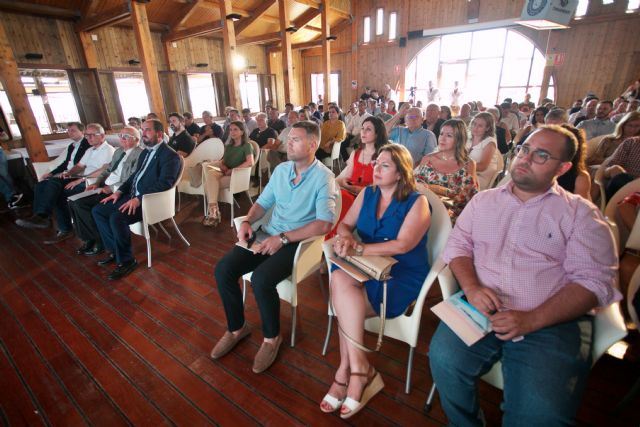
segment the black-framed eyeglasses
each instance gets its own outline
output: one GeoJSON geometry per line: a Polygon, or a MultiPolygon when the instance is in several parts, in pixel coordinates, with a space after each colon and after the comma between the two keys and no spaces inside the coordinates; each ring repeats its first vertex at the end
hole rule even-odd
{"type": "Polygon", "coordinates": [[[545,164],[549,160],[556,160],[564,162],[565,160],[551,156],[548,152],[538,149],[532,151],[529,145],[524,144],[516,147],[515,152],[516,156],[520,158],[528,156],[531,152],[531,159],[533,163],[540,164],[545,164]]]}

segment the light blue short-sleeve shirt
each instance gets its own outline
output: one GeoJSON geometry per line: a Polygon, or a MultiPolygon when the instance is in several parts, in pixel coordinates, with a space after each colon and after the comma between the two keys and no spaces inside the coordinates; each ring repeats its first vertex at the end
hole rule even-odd
{"type": "Polygon", "coordinates": [[[412,132],[407,127],[396,127],[389,133],[389,139],[398,144],[405,146],[410,152],[415,164],[420,162],[424,156],[434,151],[437,146],[437,141],[434,133],[421,127],[412,132]]]}
{"type": "Polygon", "coordinates": [[[280,164],[273,172],[268,184],[256,202],[266,211],[273,207],[272,215],[268,223],[263,226],[263,230],[270,235],[275,235],[300,228],[315,220],[319,220],[333,223],[336,215],[336,200],[338,196],[338,192],[333,172],[316,159],[302,174],[300,181],[296,184],[292,183],[296,176],[293,162],[289,161],[280,164]]]}

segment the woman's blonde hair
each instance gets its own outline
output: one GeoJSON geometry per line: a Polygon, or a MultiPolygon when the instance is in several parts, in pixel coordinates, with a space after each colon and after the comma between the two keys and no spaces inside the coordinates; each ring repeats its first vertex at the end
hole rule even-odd
{"type": "MultiPolygon", "coordinates": [[[[614,138],[617,139],[622,138],[623,134],[624,127],[628,122],[640,119],[640,111],[632,111],[623,116],[616,126],[615,130],[613,134],[614,138]]],[[[639,135],[631,135],[631,137],[639,135]]]]}
{"type": "Polygon", "coordinates": [[[455,143],[454,152],[455,158],[458,163],[465,164],[469,161],[469,155],[466,147],[468,134],[466,125],[463,120],[457,119],[451,119],[446,121],[441,125],[440,130],[442,133],[442,128],[446,126],[451,127],[454,133],[454,139],[455,143]]]}
{"type": "Polygon", "coordinates": [[[486,132],[482,139],[489,137],[496,137],[496,125],[495,120],[493,114],[486,112],[481,112],[474,116],[471,122],[472,123],[478,119],[483,119],[487,127],[487,131],[486,132]]]}
{"type": "Polygon", "coordinates": [[[409,151],[404,146],[397,144],[392,143],[381,146],[378,151],[377,160],[382,152],[387,152],[390,154],[393,161],[400,176],[396,189],[394,193],[394,198],[399,201],[403,201],[407,199],[410,194],[416,190],[416,183],[413,170],[413,160],[409,151]]]}

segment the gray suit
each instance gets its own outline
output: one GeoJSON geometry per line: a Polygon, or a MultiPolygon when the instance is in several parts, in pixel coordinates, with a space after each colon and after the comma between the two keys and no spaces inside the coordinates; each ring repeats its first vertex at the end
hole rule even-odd
{"type": "MultiPolygon", "coordinates": [[[[95,194],[68,202],[74,222],[77,235],[85,242],[95,242],[96,246],[102,247],[99,234],[91,212],[92,208],[96,205],[104,198],[108,196],[107,194],[95,194]]],[[[136,145],[132,150],[127,158],[123,162],[119,181],[111,186],[112,193],[117,186],[119,188],[135,172],[138,159],[140,155],[144,150],[140,147],[136,145]]],[[[125,150],[118,148],[114,153],[109,167],[102,172],[97,178],[95,185],[102,188],[109,175],[119,167],[120,160],[125,154],[125,150]]]]}

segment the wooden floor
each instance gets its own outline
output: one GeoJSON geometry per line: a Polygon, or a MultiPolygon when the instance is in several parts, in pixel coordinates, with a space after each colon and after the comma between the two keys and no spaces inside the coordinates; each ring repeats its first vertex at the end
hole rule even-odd
{"type": "MultiPolygon", "coordinates": [[[[202,208],[190,197],[178,218],[181,229],[192,245],[187,249],[177,237],[169,241],[162,235],[152,241],[154,267],[147,270],[144,240],[135,237],[134,248],[141,266],[126,279],[111,283],[105,278],[110,269],[95,265],[96,258],[76,256],[75,251],[79,244],[75,239],[47,248],[40,243],[51,231],[21,230],[14,223],[15,217],[29,215],[29,209],[0,215],[0,424],[17,426],[136,425],[324,425],[342,424],[338,416],[322,414],[317,405],[330,386],[339,359],[335,331],[327,357],[320,355],[326,326],[326,276],[313,276],[300,287],[298,343],[295,348],[283,345],[275,365],[259,376],[251,372],[252,361],[261,341],[259,315],[252,296],[248,296],[247,319],[253,329],[251,337],[218,362],[207,357],[213,345],[225,329],[225,319],[212,274],[213,265],[235,242],[227,221],[214,230],[202,227],[197,216],[202,208]]],[[[381,352],[372,358],[387,386],[360,415],[351,419],[354,425],[442,425],[447,421],[437,401],[429,416],[421,412],[431,380],[427,362],[428,344],[437,322],[426,307],[415,361],[412,394],[403,394],[407,345],[386,339],[381,352]]],[[[639,398],[615,416],[610,412],[640,374],[640,365],[605,356],[595,365],[579,416],[580,425],[615,426],[640,425],[639,398]]],[[[483,383],[480,387],[483,409],[490,425],[499,425],[501,392],[483,383]]],[[[282,332],[288,339],[291,326],[290,306],[281,304],[282,332]]],[[[438,302],[438,292],[434,288],[429,295],[428,307],[438,302]]],[[[228,221],[228,206],[223,206],[223,214],[228,221]]],[[[247,202],[239,211],[246,212],[247,202]]]]}

